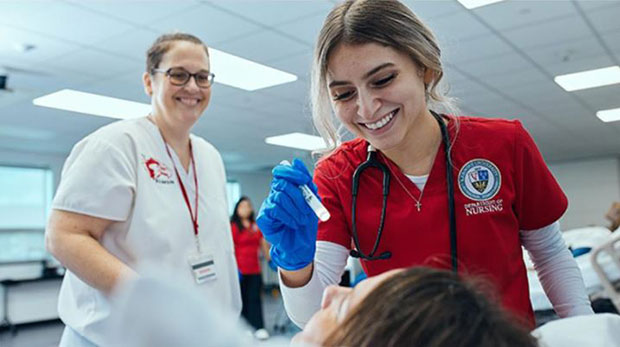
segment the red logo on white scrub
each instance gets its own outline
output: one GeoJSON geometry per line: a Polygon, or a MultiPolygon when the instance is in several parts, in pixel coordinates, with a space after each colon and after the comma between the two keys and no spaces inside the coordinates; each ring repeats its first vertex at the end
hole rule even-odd
{"type": "Polygon", "coordinates": [[[155,181],[159,183],[170,184],[175,182],[171,180],[171,174],[169,169],[163,164],[159,162],[153,158],[148,159],[144,160],[145,165],[150,177],[155,181]]]}

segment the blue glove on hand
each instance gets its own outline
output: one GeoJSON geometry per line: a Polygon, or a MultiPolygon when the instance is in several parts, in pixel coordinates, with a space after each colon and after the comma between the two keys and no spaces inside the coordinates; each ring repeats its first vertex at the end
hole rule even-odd
{"type": "Polygon", "coordinates": [[[272,171],[273,177],[270,193],[263,203],[260,210],[256,221],[265,239],[271,243],[270,255],[273,262],[280,268],[291,271],[302,269],[313,261],[316,247],[318,220],[316,215],[306,202],[299,187],[305,184],[318,196],[317,188],[302,161],[296,158],[291,166],[281,164],[276,166],[272,171]]]}

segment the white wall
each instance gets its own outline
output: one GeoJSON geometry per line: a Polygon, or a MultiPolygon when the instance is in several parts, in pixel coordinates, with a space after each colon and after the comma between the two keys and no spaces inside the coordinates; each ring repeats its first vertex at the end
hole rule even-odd
{"type": "Polygon", "coordinates": [[[563,189],[569,200],[568,210],[561,220],[563,230],[593,225],[608,226],[609,222],[603,217],[613,201],[620,201],[620,156],[587,160],[553,163],[548,166],[563,189]]]}
{"type": "Polygon", "coordinates": [[[259,171],[257,172],[227,172],[227,179],[237,181],[241,187],[241,195],[249,197],[254,207],[256,215],[263,201],[267,196],[269,192],[272,176],[270,171],[259,171]]]}

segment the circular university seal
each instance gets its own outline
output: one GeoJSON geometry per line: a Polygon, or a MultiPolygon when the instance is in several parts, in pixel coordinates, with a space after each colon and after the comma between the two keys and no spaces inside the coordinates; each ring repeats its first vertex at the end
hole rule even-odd
{"type": "Polygon", "coordinates": [[[501,175],[496,165],[490,161],[485,159],[473,159],[466,163],[459,172],[458,179],[459,187],[462,193],[469,198],[476,201],[484,201],[493,198],[498,192],[501,186],[501,175]]]}

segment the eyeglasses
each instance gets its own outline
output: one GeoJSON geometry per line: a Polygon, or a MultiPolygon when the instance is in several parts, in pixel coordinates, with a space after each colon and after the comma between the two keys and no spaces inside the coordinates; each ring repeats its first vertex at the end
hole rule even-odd
{"type": "Polygon", "coordinates": [[[197,86],[201,88],[209,88],[213,83],[215,75],[208,71],[203,70],[193,74],[182,68],[177,67],[173,67],[166,70],[160,69],[152,69],[152,73],[157,73],[155,72],[164,73],[169,79],[171,84],[178,86],[183,86],[187,84],[192,76],[195,81],[197,86]]]}

